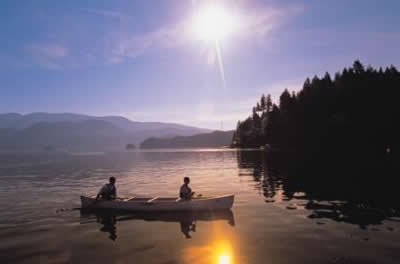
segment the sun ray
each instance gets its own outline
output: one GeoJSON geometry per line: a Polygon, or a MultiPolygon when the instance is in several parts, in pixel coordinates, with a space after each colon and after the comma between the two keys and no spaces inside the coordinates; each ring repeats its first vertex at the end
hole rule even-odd
{"type": "Polygon", "coordinates": [[[215,46],[217,57],[218,62],[219,66],[220,73],[224,88],[226,88],[226,82],[225,75],[224,66],[223,62],[221,49],[219,41],[216,38],[215,42],[215,46]]]}
{"type": "Polygon", "coordinates": [[[214,45],[216,57],[218,61],[218,66],[224,89],[227,86],[226,81],[225,70],[221,46],[221,41],[233,32],[238,30],[239,26],[238,16],[231,12],[227,9],[222,6],[215,5],[211,5],[202,8],[198,10],[193,18],[192,28],[194,35],[197,39],[205,41],[209,45],[214,45]]]}

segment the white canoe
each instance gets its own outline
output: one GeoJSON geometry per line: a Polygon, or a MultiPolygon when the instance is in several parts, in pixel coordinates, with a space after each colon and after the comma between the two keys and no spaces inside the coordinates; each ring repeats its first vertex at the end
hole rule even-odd
{"type": "Polygon", "coordinates": [[[89,197],[81,196],[82,209],[111,209],[131,211],[190,211],[213,210],[222,210],[231,209],[234,201],[234,195],[225,195],[223,196],[196,198],[187,201],[174,198],[168,198],[158,197],[150,198],[136,197],[114,200],[96,200],[95,197],[89,197]]]}

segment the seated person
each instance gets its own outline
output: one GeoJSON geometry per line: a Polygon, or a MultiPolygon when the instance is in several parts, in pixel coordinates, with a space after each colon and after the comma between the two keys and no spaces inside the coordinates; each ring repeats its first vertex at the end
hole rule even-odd
{"type": "Polygon", "coordinates": [[[188,177],[184,177],[184,184],[181,186],[179,196],[182,200],[191,200],[194,194],[189,186],[190,180],[190,178],[188,177]]]}
{"type": "Polygon", "coordinates": [[[96,197],[96,200],[99,200],[100,198],[106,200],[112,200],[116,199],[117,194],[116,193],[115,181],[116,181],[115,177],[110,177],[109,182],[108,184],[103,185],[96,197]]]}

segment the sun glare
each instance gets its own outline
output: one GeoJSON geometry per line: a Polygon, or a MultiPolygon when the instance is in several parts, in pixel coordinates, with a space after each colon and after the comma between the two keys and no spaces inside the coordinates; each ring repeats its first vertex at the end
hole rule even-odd
{"type": "Polygon", "coordinates": [[[230,264],[230,256],[228,255],[220,255],[218,259],[218,264],[230,264]]]}
{"type": "Polygon", "coordinates": [[[216,250],[217,256],[216,254],[217,258],[216,264],[232,264],[231,254],[232,250],[233,249],[229,246],[231,245],[225,241],[220,241],[215,248],[216,250]]]}
{"type": "Polygon", "coordinates": [[[222,7],[212,6],[199,10],[194,19],[193,28],[195,33],[198,38],[209,41],[217,41],[225,37],[234,31],[237,25],[236,21],[233,15],[223,8],[222,7]]]}

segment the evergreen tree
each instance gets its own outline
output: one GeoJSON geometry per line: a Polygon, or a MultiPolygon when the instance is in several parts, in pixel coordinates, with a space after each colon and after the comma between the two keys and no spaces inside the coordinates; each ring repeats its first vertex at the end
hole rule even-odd
{"type": "Polygon", "coordinates": [[[350,146],[363,156],[367,153],[380,153],[399,145],[397,122],[400,117],[400,111],[397,106],[397,98],[400,98],[400,74],[394,66],[376,70],[369,66],[365,69],[360,61],[355,61],[352,66],[336,73],[333,82],[328,72],[321,79],[314,75],[311,81],[308,77],[304,83],[302,89],[296,94],[285,89],[279,97],[279,106],[273,104],[270,95],[262,95],[260,101],[253,110],[252,117],[238,124],[237,131],[241,141],[241,146],[245,147],[261,145],[265,143],[279,145],[289,149],[306,150],[311,153],[318,152],[328,149],[333,153],[346,149],[350,146]],[[260,117],[256,112],[260,110],[264,111],[260,117]]]}
{"type": "Polygon", "coordinates": [[[269,93],[267,96],[265,106],[266,104],[266,110],[268,114],[272,109],[272,103],[273,105],[272,101],[271,96],[269,93]]]}
{"type": "Polygon", "coordinates": [[[252,111],[253,117],[254,120],[256,118],[254,117],[259,115],[257,115],[257,111],[256,107],[253,107],[252,111]]]}
{"type": "Polygon", "coordinates": [[[287,89],[286,88],[282,94],[281,93],[280,99],[280,103],[279,108],[284,112],[288,112],[290,107],[291,101],[291,95],[287,89]]]}
{"type": "MultiPolygon", "coordinates": [[[[291,188],[303,188],[302,191],[309,191],[314,188],[318,194],[325,192],[322,186],[328,186],[327,190],[340,189],[342,195],[348,195],[352,201],[357,201],[357,196],[364,191],[375,194],[373,199],[387,195],[394,195],[390,201],[397,203],[397,180],[400,170],[397,155],[400,144],[400,129],[398,125],[400,114],[398,103],[400,96],[400,72],[393,66],[376,69],[369,66],[365,69],[360,61],[355,61],[352,66],[336,73],[333,81],[328,72],[321,78],[314,76],[311,80],[307,77],[301,90],[296,93],[284,90],[279,98],[279,105],[275,104],[263,95],[260,102],[253,110],[253,115],[242,122],[238,122],[235,137],[238,146],[243,148],[256,147],[267,144],[272,145],[272,149],[281,151],[275,157],[289,169],[283,174],[284,181],[291,182],[291,188]],[[257,112],[258,106],[263,110],[260,118],[257,112]],[[351,186],[346,193],[342,188],[347,186],[351,186]],[[294,158],[286,160],[286,156],[294,158]]],[[[293,192],[293,190],[283,190],[287,192],[293,192]]],[[[274,155],[266,155],[267,158],[274,155]]]]}
{"type": "Polygon", "coordinates": [[[262,94],[260,102],[261,110],[264,111],[266,107],[266,98],[264,94],[262,94]]]}
{"type": "Polygon", "coordinates": [[[365,71],[364,67],[359,60],[356,60],[353,64],[353,68],[355,73],[360,74],[364,73],[365,71]]]}

